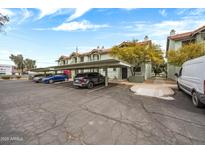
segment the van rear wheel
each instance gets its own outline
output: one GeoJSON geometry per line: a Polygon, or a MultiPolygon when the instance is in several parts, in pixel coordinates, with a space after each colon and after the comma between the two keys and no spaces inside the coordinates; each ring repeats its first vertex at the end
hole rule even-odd
{"type": "Polygon", "coordinates": [[[201,103],[196,92],[194,91],[192,94],[192,101],[194,105],[194,106],[200,108],[198,107],[202,107],[205,105],[201,103]]]}

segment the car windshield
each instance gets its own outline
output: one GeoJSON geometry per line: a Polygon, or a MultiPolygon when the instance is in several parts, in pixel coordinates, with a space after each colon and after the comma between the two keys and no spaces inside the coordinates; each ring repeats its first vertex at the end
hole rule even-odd
{"type": "Polygon", "coordinates": [[[34,77],[40,77],[44,75],[42,74],[36,74],[38,75],[34,75],[34,77]]]}
{"type": "Polygon", "coordinates": [[[83,73],[79,73],[81,74],[77,74],[76,77],[87,77],[87,74],[83,73]]]}

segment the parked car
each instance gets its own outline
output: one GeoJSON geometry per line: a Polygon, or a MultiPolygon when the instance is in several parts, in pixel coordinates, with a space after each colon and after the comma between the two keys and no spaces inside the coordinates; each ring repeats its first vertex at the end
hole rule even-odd
{"type": "Polygon", "coordinates": [[[52,76],[46,77],[42,79],[42,82],[45,83],[52,83],[62,81],[64,81],[68,79],[68,76],[66,75],[54,75],[52,76]]]}
{"type": "Polygon", "coordinates": [[[37,74],[39,75],[34,75],[34,77],[32,79],[33,82],[38,83],[42,82],[42,79],[46,77],[52,76],[52,74],[47,74],[45,75],[41,74],[37,74]]]}
{"type": "Polygon", "coordinates": [[[205,56],[201,56],[203,57],[196,58],[188,61],[183,64],[179,72],[179,75],[178,73],[174,74],[177,76],[177,81],[178,89],[183,91],[192,96],[192,101],[195,107],[200,107],[204,106],[205,102],[205,56]]]}
{"type": "Polygon", "coordinates": [[[105,77],[99,73],[97,72],[88,72],[84,73],[80,73],[75,76],[73,83],[74,86],[79,87],[86,87],[90,89],[94,87],[94,85],[105,83],[105,77]]]}

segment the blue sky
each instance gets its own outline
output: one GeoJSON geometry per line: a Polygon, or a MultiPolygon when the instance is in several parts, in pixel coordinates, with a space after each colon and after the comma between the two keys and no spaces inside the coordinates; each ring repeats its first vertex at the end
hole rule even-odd
{"type": "Polygon", "coordinates": [[[98,46],[104,46],[106,49],[127,40],[137,39],[141,42],[146,34],[154,43],[159,44],[165,49],[166,43],[166,39],[171,29],[175,29],[177,33],[193,30],[205,24],[205,9],[166,9],[162,8],[158,9],[107,9],[100,8],[98,9],[87,8],[67,9],[50,9],[46,8],[36,9],[22,9],[0,9],[0,13],[8,15],[10,17],[10,21],[5,28],[5,33],[0,34],[0,64],[12,64],[8,58],[11,53],[16,54],[23,54],[25,57],[37,60],[37,66],[40,67],[56,65],[55,60],[57,60],[60,55],[68,55],[76,49],[77,45],[80,52],[86,52],[98,46]]]}

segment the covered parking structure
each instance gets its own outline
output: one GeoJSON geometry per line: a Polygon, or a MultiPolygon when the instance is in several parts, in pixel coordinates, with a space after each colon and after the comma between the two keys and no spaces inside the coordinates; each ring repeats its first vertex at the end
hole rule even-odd
{"type": "Polygon", "coordinates": [[[88,62],[82,62],[71,64],[64,65],[58,66],[53,66],[49,67],[41,68],[32,69],[31,71],[36,72],[42,72],[46,73],[47,72],[54,71],[56,73],[61,70],[71,70],[88,69],[103,68],[105,71],[105,86],[108,86],[108,68],[125,67],[130,67],[130,65],[126,63],[119,60],[113,59],[106,59],[108,60],[103,60],[88,62]]]}

